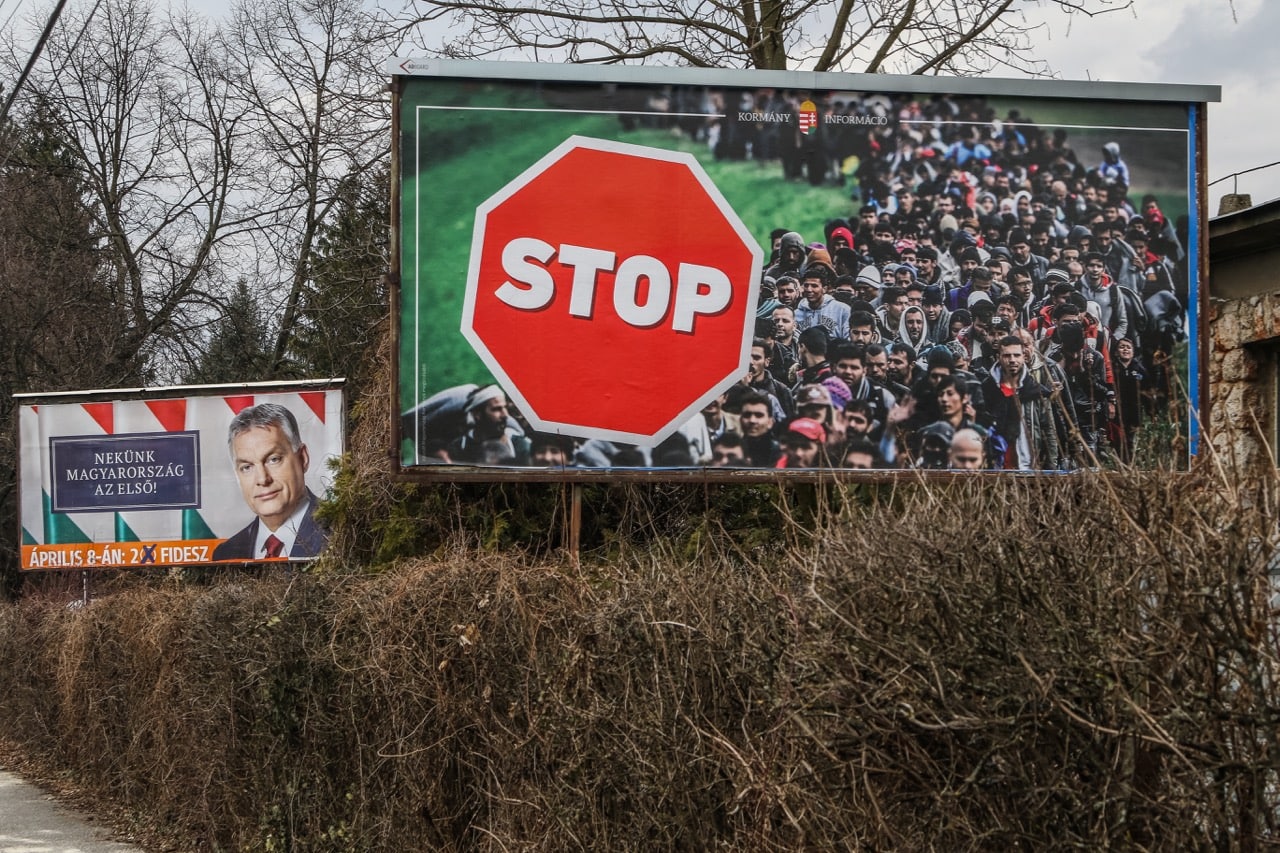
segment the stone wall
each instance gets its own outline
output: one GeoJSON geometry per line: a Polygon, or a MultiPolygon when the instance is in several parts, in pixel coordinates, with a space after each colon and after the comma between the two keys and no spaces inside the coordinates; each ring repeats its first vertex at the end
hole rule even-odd
{"type": "Polygon", "coordinates": [[[1247,465],[1262,463],[1271,464],[1267,442],[1275,432],[1273,390],[1270,386],[1275,354],[1253,344],[1280,343],[1280,290],[1239,299],[1213,299],[1210,304],[1208,322],[1211,343],[1207,368],[1211,398],[1208,430],[1214,447],[1247,465]]]}

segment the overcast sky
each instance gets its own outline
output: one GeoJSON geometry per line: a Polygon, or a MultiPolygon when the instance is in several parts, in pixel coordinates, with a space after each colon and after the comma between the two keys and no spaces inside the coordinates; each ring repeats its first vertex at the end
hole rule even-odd
{"type": "MultiPolygon", "coordinates": [[[[1048,62],[1061,79],[1119,82],[1185,83],[1222,86],[1222,102],[1209,104],[1208,177],[1209,182],[1280,160],[1280,146],[1275,143],[1280,122],[1275,106],[1280,100],[1280,0],[1134,0],[1131,9],[1090,17],[1080,14],[1065,17],[1050,0],[1022,0],[1014,7],[1031,19],[1040,14],[1048,23],[1033,36],[1037,55],[1048,62]]],[[[1208,214],[1216,216],[1220,196],[1233,191],[1252,194],[1255,204],[1280,197],[1280,167],[1276,166],[1211,185],[1208,195],[1208,214]]],[[[1010,71],[997,76],[1014,76],[1010,71]]]]}
{"type": "MultiPolygon", "coordinates": [[[[1280,2],[1272,0],[1135,0],[1135,9],[1090,19],[1076,15],[1068,28],[1061,18],[1056,18],[1049,32],[1036,40],[1043,46],[1039,52],[1063,79],[1207,84],[1222,86],[1222,103],[1209,104],[1208,181],[1280,160],[1280,145],[1276,144],[1280,115],[1276,109],[1280,67],[1280,2]]],[[[1234,191],[1251,194],[1255,204],[1280,197],[1280,165],[1211,185],[1208,195],[1210,217],[1216,215],[1221,195],[1234,191]]]]}
{"type": "MultiPolygon", "coordinates": [[[[1047,14],[1049,25],[1035,35],[1036,53],[1050,64],[1061,79],[1209,84],[1222,86],[1222,102],[1209,105],[1209,182],[1280,160],[1280,145],[1276,144],[1280,121],[1276,106],[1280,99],[1280,0],[1133,0],[1133,9],[1090,18],[1084,15],[1062,16],[1047,1],[1025,0],[1018,4],[1029,16],[1047,14]]],[[[1209,216],[1216,215],[1220,195],[1234,190],[1252,195],[1255,204],[1280,197],[1280,165],[1216,184],[1209,189],[1209,216]]],[[[230,0],[186,0],[192,7],[216,17],[230,8],[230,0]]],[[[400,0],[370,0],[397,6],[400,0]]],[[[0,11],[13,3],[0,0],[0,11]]],[[[171,0],[173,6],[185,0],[171,0]]]]}

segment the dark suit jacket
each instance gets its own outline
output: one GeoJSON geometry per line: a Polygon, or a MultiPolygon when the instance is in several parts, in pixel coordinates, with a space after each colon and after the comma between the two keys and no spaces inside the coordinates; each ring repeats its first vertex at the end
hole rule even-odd
{"type": "MultiPolygon", "coordinates": [[[[313,516],[317,501],[316,496],[308,490],[309,505],[300,524],[289,559],[316,557],[328,543],[328,532],[317,525],[313,516]]],[[[260,519],[256,517],[251,523],[215,548],[212,559],[216,561],[221,560],[252,560],[256,558],[254,551],[259,529],[260,519]]]]}

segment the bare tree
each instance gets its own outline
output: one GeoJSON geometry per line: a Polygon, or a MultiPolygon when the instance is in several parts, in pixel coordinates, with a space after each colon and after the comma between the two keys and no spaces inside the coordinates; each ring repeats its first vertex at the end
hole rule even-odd
{"type": "Polygon", "coordinates": [[[300,300],[311,277],[310,262],[321,225],[336,205],[344,178],[363,173],[386,158],[391,119],[378,62],[390,53],[389,26],[357,0],[317,0],[302,4],[279,0],[247,0],[236,5],[226,37],[228,55],[235,66],[236,95],[251,118],[254,178],[253,219],[266,252],[275,255],[275,279],[267,283],[278,298],[280,317],[272,355],[276,370],[282,369],[298,324],[300,300]]]}
{"type": "Polygon", "coordinates": [[[171,355],[189,344],[194,329],[207,320],[207,306],[219,297],[205,288],[220,245],[229,232],[230,201],[236,189],[235,164],[241,115],[236,114],[207,28],[194,19],[164,20],[146,0],[108,0],[91,8],[64,14],[65,24],[48,43],[45,62],[29,84],[35,95],[46,100],[62,117],[69,148],[84,176],[97,231],[104,244],[117,299],[128,308],[129,323],[116,340],[113,361],[123,366],[148,358],[151,370],[166,378],[172,371],[171,355]]]}
{"type": "MultiPolygon", "coordinates": [[[[650,61],[689,66],[909,73],[918,74],[981,72],[1000,65],[1035,74],[1047,73],[1046,64],[1034,57],[1032,39],[1039,26],[1015,0],[748,0],[732,4],[710,0],[547,0],[535,4],[501,0],[412,0],[419,32],[442,37],[422,45],[444,55],[461,58],[531,57],[538,60],[592,63],[633,63],[650,61]]],[[[1066,15],[1093,15],[1130,8],[1133,0],[1044,0],[1045,10],[1066,15]]]]}

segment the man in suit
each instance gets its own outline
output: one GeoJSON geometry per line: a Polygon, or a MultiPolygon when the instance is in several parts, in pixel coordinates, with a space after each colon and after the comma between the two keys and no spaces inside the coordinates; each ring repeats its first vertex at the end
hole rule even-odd
{"type": "Polygon", "coordinates": [[[317,556],[327,543],[328,533],[316,525],[313,514],[318,499],[305,485],[305,474],[309,466],[309,453],[301,439],[296,419],[288,409],[276,403],[263,403],[242,410],[231,422],[228,432],[228,443],[232,462],[245,500],[256,517],[249,525],[219,545],[213,553],[213,560],[297,559],[317,556]]]}

